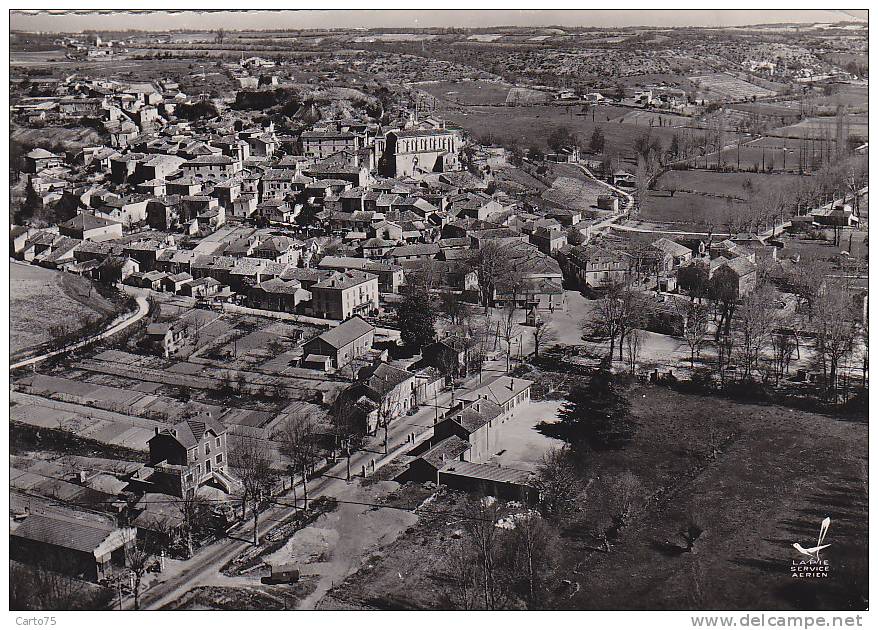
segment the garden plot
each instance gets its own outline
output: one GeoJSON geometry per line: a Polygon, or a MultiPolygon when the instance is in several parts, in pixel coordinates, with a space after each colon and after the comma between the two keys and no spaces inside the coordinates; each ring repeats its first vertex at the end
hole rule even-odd
{"type": "Polygon", "coordinates": [[[715,73],[706,75],[692,76],[688,78],[700,91],[715,94],[731,100],[747,100],[753,98],[760,98],[776,95],[774,91],[763,88],[725,73],[715,73]]]}
{"type": "Polygon", "coordinates": [[[154,434],[156,428],[165,428],[166,424],[138,417],[112,413],[84,406],[41,399],[34,397],[22,397],[14,392],[13,399],[17,403],[10,408],[10,420],[37,427],[60,430],[85,438],[106,444],[144,452],[148,450],[147,442],[154,434]]]}

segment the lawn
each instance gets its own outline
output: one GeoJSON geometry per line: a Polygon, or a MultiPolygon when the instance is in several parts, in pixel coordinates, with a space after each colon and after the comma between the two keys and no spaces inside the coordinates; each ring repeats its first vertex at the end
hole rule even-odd
{"type": "MultiPolygon", "coordinates": [[[[866,596],[867,504],[867,426],[864,420],[843,420],[782,407],[740,403],[725,399],[684,394],[658,386],[639,386],[629,393],[639,428],[632,444],[622,450],[592,454],[583,460],[586,476],[594,480],[576,525],[565,531],[559,578],[577,582],[579,590],[562,604],[565,609],[864,609],[866,596]],[[593,535],[608,525],[607,481],[629,472],[637,476],[634,520],[608,552],[601,551],[593,535]],[[791,578],[790,566],[798,557],[791,544],[813,545],[822,519],[831,516],[828,558],[834,578],[817,582],[791,578]],[[691,554],[682,550],[678,532],[691,518],[704,529],[691,554]]],[[[380,552],[380,558],[333,589],[320,605],[326,608],[447,607],[447,586],[442,569],[451,542],[460,535],[460,496],[440,491],[416,526],[380,552]]]]}
{"type": "Polygon", "coordinates": [[[116,306],[97,292],[88,280],[62,272],[18,263],[10,263],[10,357],[16,357],[50,340],[49,328],[62,322],[76,327],[83,316],[100,317],[116,311],[116,306]]]}

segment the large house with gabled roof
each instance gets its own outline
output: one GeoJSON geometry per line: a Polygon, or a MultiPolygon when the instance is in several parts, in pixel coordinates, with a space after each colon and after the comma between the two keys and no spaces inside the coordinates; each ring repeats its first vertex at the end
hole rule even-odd
{"type": "Polygon", "coordinates": [[[161,430],[157,427],[153,436],[148,442],[149,450],[149,466],[171,483],[162,484],[165,490],[182,497],[193,496],[198,487],[212,482],[231,493],[239,483],[227,472],[228,462],[227,427],[209,413],[180,421],[172,427],[161,430]]]}

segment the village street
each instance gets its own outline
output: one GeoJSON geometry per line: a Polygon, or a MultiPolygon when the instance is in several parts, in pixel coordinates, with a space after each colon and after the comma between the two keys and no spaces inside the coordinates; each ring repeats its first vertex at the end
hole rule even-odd
{"type": "MultiPolygon", "coordinates": [[[[206,546],[188,560],[168,565],[165,571],[141,597],[141,609],[161,609],[194,587],[228,581],[218,573],[224,565],[252,545],[253,521],[251,517],[227,533],[228,537],[206,546]]],[[[365,469],[372,475],[373,467],[377,471],[418,444],[432,437],[435,418],[442,415],[462,393],[480,386],[480,374],[473,374],[455,384],[455,390],[444,390],[435,402],[423,406],[413,415],[399,417],[390,425],[388,433],[388,455],[383,453],[383,431],[367,439],[365,446],[351,455],[350,466],[352,477],[362,477],[365,469]]],[[[319,496],[342,497],[349,493],[351,484],[347,480],[347,460],[342,458],[328,470],[308,482],[308,490],[311,501],[319,496]]],[[[258,533],[260,538],[293,512],[292,492],[288,491],[282,497],[283,505],[277,504],[260,514],[258,533]]],[[[486,362],[481,375],[481,384],[486,384],[505,373],[505,354],[501,352],[497,358],[486,362]]],[[[129,609],[133,608],[133,599],[128,597],[123,606],[129,609]]],[[[523,335],[524,351],[528,352],[528,335],[523,335]]],[[[301,497],[300,485],[296,495],[301,497]]]]}

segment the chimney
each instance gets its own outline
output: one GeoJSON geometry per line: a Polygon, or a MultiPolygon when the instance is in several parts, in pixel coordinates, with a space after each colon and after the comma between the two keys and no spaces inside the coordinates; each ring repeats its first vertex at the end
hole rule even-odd
{"type": "Polygon", "coordinates": [[[156,435],[160,434],[159,433],[159,428],[157,427],[154,428],[155,434],[156,435]]]}
{"type": "Polygon", "coordinates": [[[87,471],[81,470],[78,475],[79,477],[79,482],[80,484],[84,484],[86,482],[88,474],[87,471]]]}
{"type": "Polygon", "coordinates": [[[510,378],[509,387],[510,391],[514,391],[514,378],[510,378]]]}

